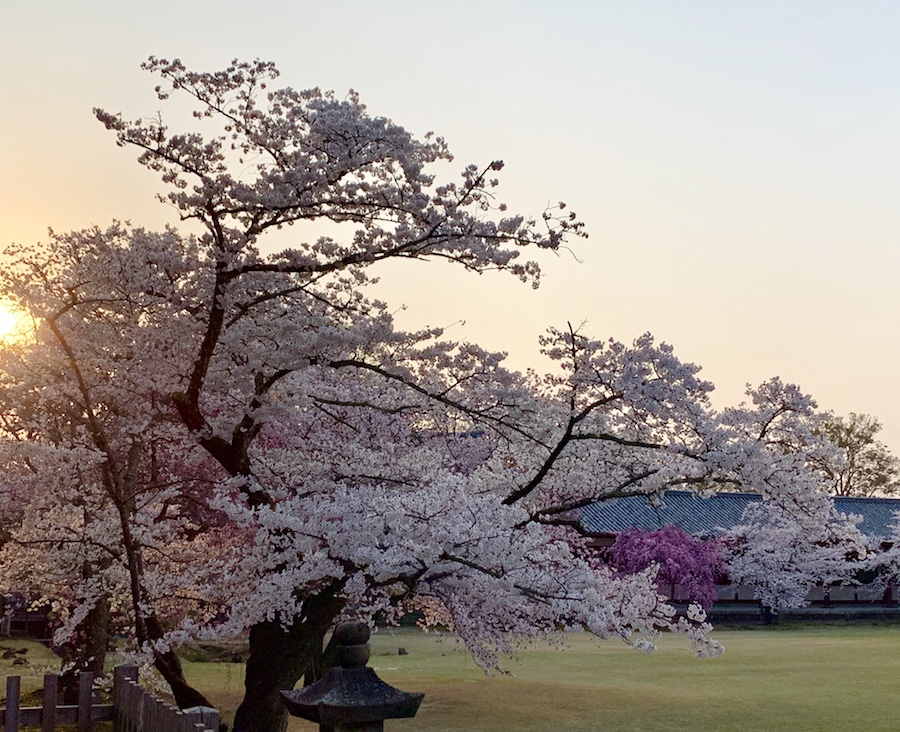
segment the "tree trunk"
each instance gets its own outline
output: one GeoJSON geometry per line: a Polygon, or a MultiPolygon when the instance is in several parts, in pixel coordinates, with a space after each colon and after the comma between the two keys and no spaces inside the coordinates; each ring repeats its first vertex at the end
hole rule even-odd
{"type": "Polygon", "coordinates": [[[75,644],[67,644],[61,649],[63,660],[68,667],[60,679],[60,690],[64,704],[77,704],[79,696],[79,673],[84,672],[92,672],[97,678],[104,674],[104,663],[109,641],[110,606],[108,596],[99,599],[87,615],[77,631],[80,638],[75,644]]]}
{"type": "Polygon", "coordinates": [[[155,654],[154,665],[170,686],[178,708],[183,709],[196,706],[212,707],[213,705],[203,694],[188,684],[184,676],[181,664],[175,652],[169,651],[163,654],[155,654]]]}
{"type": "MultiPolygon", "coordinates": [[[[200,692],[188,684],[184,676],[183,669],[179,659],[174,651],[170,650],[166,653],[154,653],[154,665],[170,686],[177,705],[181,709],[197,706],[213,707],[212,703],[200,692]]],[[[148,636],[152,641],[163,637],[163,629],[155,615],[150,615],[144,620],[148,636]]]]}
{"type": "Polygon", "coordinates": [[[278,619],[255,624],[250,631],[250,653],[246,668],[244,698],[236,713],[232,732],[283,732],[287,729],[288,713],[279,692],[293,688],[299,679],[305,675],[317,659],[321,658],[323,640],[343,606],[343,600],[329,593],[311,598],[304,603],[303,617],[285,626],[278,619]]]}
{"type": "Polygon", "coordinates": [[[335,663],[337,645],[335,644],[333,635],[327,646],[324,643],[324,634],[319,643],[313,643],[313,656],[304,674],[303,681],[303,685],[307,686],[322,678],[325,674],[335,663]]]}
{"type": "MultiPolygon", "coordinates": [[[[143,606],[150,606],[151,602],[146,598],[142,584],[143,576],[143,566],[140,544],[135,538],[132,529],[135,490],[131,488],[121,492],[129,496],[128,500],[119,500],[117,504],[119,509],[123,543],[128,563],[132,604],[135,620],[135,636],[138,646],[143,646],[147,642],[159,640],[164,636],[164,628],[153,610],[143,616],[143,606]]],[[[213,706],[203,694],[188,684],[184,676],[183,669],[179,659],[173,649],[165,652],[154,652],[154,665],[169,685],[177,705],[181,709],[197,706],[213,706]]]]}

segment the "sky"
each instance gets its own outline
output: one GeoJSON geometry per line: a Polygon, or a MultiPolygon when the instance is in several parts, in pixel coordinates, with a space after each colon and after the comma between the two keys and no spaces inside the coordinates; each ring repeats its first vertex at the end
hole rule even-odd
{"type": "Polygon", "coordinates": [[[592,336],[630,341],[648,330],[715,382],[717,406],[738,403],[745,387],[776,375],[811,392],[824,410],[873,413],[885,425],[881,438],[900,455],[900,391],[897,387],[900,248],[900,5],[895,2],[644,0],[471,1],[346,0],[249,3],[230,0],[157,0],[151,4],[104,0],[0,3],[0,243],[45,241],[48,228],[61,232],[122,219],[151,229],[178,223],[173,211],[153,199],[163,186],[92,117],[95,105],[132,119],[167,111],[152,93],[156,80],[139,67],[147,57],[180,58],[190,68],[216,71],[235,58],[276,61],[284,85],[358,91],[372,114],[388,117],[419,136],[432,130],[446,138],[455,156],[453,175],[467,163],[505,160],[499,192],[511,211],[535,215],[562,200],[585,221],[590,237],[555,255],[542,252],[542,286],[536,291],[501,274],[473,276],[444,265],[412,262],[383,269],[377,294],[396,308],[403,327],[452,326],[448,333],[508,353],[511,367],[545,369],[536,341],[545,328],[570,322],[592,336]]]}

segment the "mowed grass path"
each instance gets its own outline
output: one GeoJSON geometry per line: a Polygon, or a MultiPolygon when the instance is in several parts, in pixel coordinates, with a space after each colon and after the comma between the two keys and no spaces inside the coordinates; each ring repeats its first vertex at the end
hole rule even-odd
{"type": "MultiPolygon", "coordinates": [[[[716,632],[727,649],[724,655],[707,661],[694,658],[682,637],[664,637],[656,654],[644,654],[616,641],[599,642],[586,635],[571,635],[565,652],[538,645],[505,664],[512,676],[485,677],[451,638],[405,629],[383,630],[373,636],[371,665],[386,682],[405,690],[427,694],[416,719],[390,721],[386,727],[397,732],[601,732],[814,731],[875,732],[900,729],[900,627],[832,627],[716,632]],[[398,655],[397,648],[406,647],[408,655],[398,655]]],[[[234,709],[242,692],[242,666],[229,664],[190,663],[185,671],[225,711],[234,709]]],[[[294,719],[291,732],[308,732],[318,728],[294,719]]]]}

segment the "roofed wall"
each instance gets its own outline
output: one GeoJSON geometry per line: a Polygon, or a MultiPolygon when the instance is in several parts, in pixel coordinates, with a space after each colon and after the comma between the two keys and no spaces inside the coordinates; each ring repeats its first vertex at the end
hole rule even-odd
{"type": "MultiPolygon", "coordinates": [[[[643,496],[614,499],[593,504],[581,509],[580,518],[585,530],[595,534],[617,534],[634,527],[649,530],[659,529],[667,525],[674,525],[696,536],[715,536],[739,524],[743,513],[749,503],[762,500],[760,494],[742,493],[720,493],[706,499],[688,491],[667,491],[664,496],[662,506],[651,506],[647,498],[643,496]]],[[[900,499],[874,498],[834,497],[835,509],[842,513],[860,515],[863,519],[859,526],[860,531],[874,541],[887,541],[893,534],[892,528],[897,522],[896,515],[900,510],[900,499]]]]}

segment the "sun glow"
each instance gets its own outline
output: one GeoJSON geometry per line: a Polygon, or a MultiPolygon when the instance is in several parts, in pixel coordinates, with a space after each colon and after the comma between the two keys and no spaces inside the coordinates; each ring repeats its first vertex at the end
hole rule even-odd
{"type": "Polygon", "coordinates": [[[18,318],[11,312],[4,309],[0,309],[0,340],[4,339],[11,335],[16,328],[18,318]]]}

